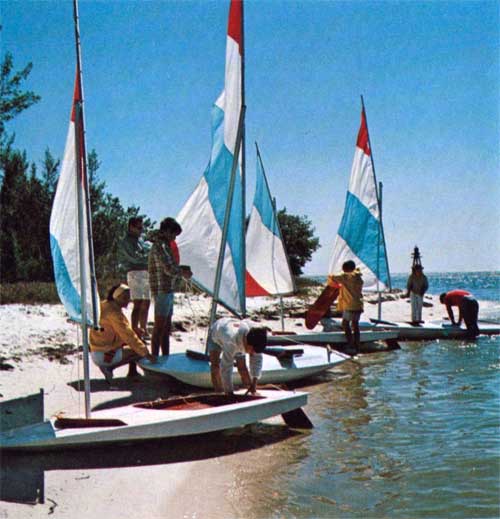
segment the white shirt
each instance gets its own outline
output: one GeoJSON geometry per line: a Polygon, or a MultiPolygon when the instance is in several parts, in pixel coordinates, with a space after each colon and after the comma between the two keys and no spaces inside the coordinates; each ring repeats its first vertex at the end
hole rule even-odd
{"type": "MultiPolygon", "coordinates": [[[[232,373],[235,357],[241,356],[245,354],[245,339],[248,332],[254,325],[248,321],[243,321],[233,318],[222,318],[215,321],[211,328],[211,339],[222,348],[221,369],[221,375],[224,391],[229,392],[233,391],[232,373]]],[[[250,354],[250,377],[259,379],[261,375],[263,362],[263,354],[250,354]]]]}

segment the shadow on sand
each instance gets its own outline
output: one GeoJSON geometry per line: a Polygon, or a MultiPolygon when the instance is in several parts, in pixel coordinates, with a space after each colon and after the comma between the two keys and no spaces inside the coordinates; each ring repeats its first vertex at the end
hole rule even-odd
{"type": "Polygon", "coordinates": [[[44,472],[49,471],[120,468],[146,466],[195,461],[224,456],[256,449],[292,438],[303,433],[292,430],[284,425],[260,423],[225,431],[169,439],[129,443],[118,446],[104,446],[93,448],[65,450],[40,453],[3,453],[1,459],[0,492],[0,500],[28,504],[40,504],[45,502],[44,489],[44,472]]]}
{"type": "MultiPolygon", "coordinates": [[[[159,465],[208,459],[256,449],[295,437],[304,432],[298,432],[280,424],[258,423],[236,429],[183,437],[125,443],[118,446],[111,445],[92,448],[68,449],[35,453],[1,452],[0,500],[19,503],[36,504],[45,502],[44,475],[46,471],[98,469],[159,465]]],[[[94,406],[93,410],[106,409],[139,402],[203,392],[196,388],[183,385],[170,380],[149,375],[132,379],[126,378],[116,378],[111,387],[102,379],[91,379],[91,392],[107,391],[112,396],[113,392],[130,392],[127,396],[109,400],[94,406]]],[[[77,380],[67,384],[77,391],[83,391],[83,381],[77,380]]]]}

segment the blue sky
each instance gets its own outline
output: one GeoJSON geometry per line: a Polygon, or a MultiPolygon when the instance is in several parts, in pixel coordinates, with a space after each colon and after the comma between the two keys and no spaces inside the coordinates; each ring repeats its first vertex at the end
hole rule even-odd
{"type": "MultiPolygon", "coordinates": [[[[407,272],[414,244],[420,246],[426,271],[500,270],[499,5],[497,1],[412,1],[352,2],[260,0],[245,3],[247,166],[247,207],[252,203],[255,177],[254,141],[258,141],[271,188],[279,207],[311,219],[322,246],[305,269],[308,274],[325,273],[343,209],[360,119],[360,93],[364,96],[377,178],[383,182],[383,214],[391,272],[407,272]]],[[[80,1],[80,16],[88,149],[95,148],[101,161],[100,178],[125,205],[138,204],[143,212],[157,221],[180,210],[206,167],[210,150],[210,108],[223,87],[228,1],[80,1]]],[[[26,150],[30,160],[41,163],[46,147],[57,157],[62,156],[68,124],[75,66],[71,1],[4,1],[0,2],[1,25],[1,52],[12,51],[17,69],[32,61],[34,67],[26,86],[42,96],[42,101],[11,121],[7,130],[16,133],[16,146],[26,150]]]]}

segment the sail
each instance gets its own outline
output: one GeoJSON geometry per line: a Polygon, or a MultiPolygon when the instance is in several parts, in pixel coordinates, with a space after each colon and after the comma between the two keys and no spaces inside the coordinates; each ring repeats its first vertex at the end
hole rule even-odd
{"type": "Polygon", "coordinates": [[[246,295],[251,296],[281,295],[294,293],[294,284],[276,214],[260,155],[258,153],[256,177],[256,187],[253,204],[246,234],[246,295]]]}
{"type": "MultiPolygon", "coordinates": [[[[196,282],[207,292],[213,293],[231,174],[234,157],[240,112],[242,107],[242,7],[241,0],[232,0],[230,7],[226,50],[225,87],[212,109],[212,149],[209,163],[200,181],[176,218],[184,231],[178,236],[177,241],[181,263],[190,265],[196,282]]],[[[245,306],[243,220],[242,193],[243,188],[240,174],[238,173],[234,189],[219,295],[219,299],[228,307],[237,313],[242,312],[245,306]]]]}
{"type": "Polygon", "coordinates": [[[333,273],[342,271],[342,264],[348,260],[353,260],[363,273],[364,285],[364,290],[383,290],[390,287],[390,282],[385,244],[380,215],[380,210],[377,192],[377,186],[371,158],[371,153],[365,112],[363,108],[361,116],[361,125],[359,130],[344,211],[340,226],[335,240],[334,247],[329,266],[329,272],[333,273]]]}
{"type": "Polygon", "coordinates": [[[97,309],[94,305],[97,288],[94,280],[92,284],[90,248],[88,209],[85,199],[87,184],[84,164],[78,164],[78,160],[84,161],[83,130],[83,119],[77,116],[77,106],[82,100],[82,92],[79,72],[77,71],[69,126],[61,169],[51,213],[50,224],[50,240],[55,280],[59,297],[71,319],[81,323],[82,317],[82,309],[81,300],[82,286],[81,281],[83,273],[87,312],[87,323],[93,325],[92,316],[97,316],[97,309]],[[79,210],[81,211],[82,231],[81,237],[79,230],[79,210]],[[80,242],[82,246],[83,254],[82,264],[80,264],[80,242]],[[77,154],[77,139],[80,149],[77,154]],[[78,192],[79,188],[78,183],[81,188],[80,197],[78,192]]]}

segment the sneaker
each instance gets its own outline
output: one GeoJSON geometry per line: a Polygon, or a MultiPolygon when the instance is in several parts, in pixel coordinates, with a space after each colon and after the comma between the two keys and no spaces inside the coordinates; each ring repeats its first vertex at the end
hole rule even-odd
{"type": "Polygon", "coordinates": [[[113,378],[113,373],[111,368],[105,367],[100,366],[99,368],[100,370],[103,374],[108,384],[111,385],[113,378]]]}

